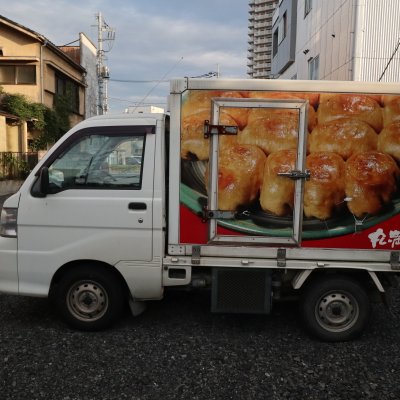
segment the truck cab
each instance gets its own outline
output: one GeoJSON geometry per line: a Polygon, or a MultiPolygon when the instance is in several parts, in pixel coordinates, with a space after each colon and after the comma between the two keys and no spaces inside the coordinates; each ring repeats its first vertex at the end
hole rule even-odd
{"type": "Polygon", "coordinates": [[[0,241],[0,257],[2,261],[0,272],[0,292],[34,296],[47,296],[58,293],[64,284],[65,276],[71,276],[75,283],[73,290],[69,287],[67,306],[81,321],[99,321],[111,299],[105,287],[111,281],[118,289],[115,296],[145,299],[157,299],[162,296],[161,271],[162,255],[164,251],[166,219],[165,208],[165,137],[167,118],[164,114],[136,115],[125,114],[116,116],[111,115],[91,118],[73,129],[55,146],[51,149],[24,183],[19,192],[5,202],[2,216],[4,221],[0,241]],[[76,274],[81,275],[84,270],[103,275],[103,285],[99,281],[83,279],[76,283],[76,274]],[[133,282],[148,282],[138,285],[133,282]]]}

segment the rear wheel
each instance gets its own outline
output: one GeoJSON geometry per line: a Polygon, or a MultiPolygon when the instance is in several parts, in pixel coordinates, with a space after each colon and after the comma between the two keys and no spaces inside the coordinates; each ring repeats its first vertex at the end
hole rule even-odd
{"type": "Polygon", "coordinates": [[[352,278],[341,276],[325,276],[310,283],[305,289],[301,304],[301,310],[305,326],[312,335],[324,341],[343,341],[355,339],[362,333],[368,322],[371,308],[368,294],[362,285],[352,278]]]}
{"type": "Polygon", "coordinates": [[[66,323],[77,329],[91,331],[104,329],[111,325],[120,315],[123,308],[124,300],[122,284],[116,275],[112,271],[105,268],[93,265],[94,266],[83,266],[75,268],[67,272],[61,279],[56,288],[55,297],[58,310],[66,323]]]}

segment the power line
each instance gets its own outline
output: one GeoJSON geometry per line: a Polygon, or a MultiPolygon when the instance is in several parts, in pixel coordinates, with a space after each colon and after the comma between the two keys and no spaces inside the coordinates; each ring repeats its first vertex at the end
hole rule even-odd
{"type": "MultiPolygon", "coordinates": [[[[168,83],[171,81],[167,79],[164,80],[162,79],[141,80],[121,79],[117,79],[109,78],[109,82],[110,81],[125,83],[168,83]]],[[[212,71],[210,72],[196,76],[192,76],[189,78],[210,78],[217,77],[219,76],[219,72],[212,71]]]]}
{"type": "Polygon", "coordinates": [[[396,53],[399,48],[400,44],[400,38],[392,54],[383,71],[378,81],[380,82],[387,70],[394,57],[396,53]]]}
{"type": "Polygon", "coordinates": [[[119,82],[126,83],[167,83],[170,81],[168,80],[155,80],[157,79],[151,80],[137,80],[119,79],[114,79],[110,78],[109,81],[119,82]]]}
{"type": "Polygon", "coordinates": [[[164,105],[168,103],[164,102],[156,102],[146,103],[142,103],[138,101],[134,101],[125,99],[110,97],[108,98],[111,100],[123,102],[131,103],[135,105],[158,105],[156,104],[160,105],[164,105]]]}
{"type": "Polygon", "coordinates": [[[76,40],[75,40],[71,42],[65,44],[61,46],[58,47],[61,47],[70,46],[72,44],[79,42],[79,39],[78,39],[76,40]]]}
{"type": "Polygon", "coordinates": [[[183,57],[182,57],[163,75],[147,93],[139,103],[133,111],[134,112],[135,112],[137,107],[139,107],[142,103],[146,102],[145,101],[150,95],[157,87],[160,83],[164,82],[169,73],[171,73],[176,67],[183,59],[183,57]]]}

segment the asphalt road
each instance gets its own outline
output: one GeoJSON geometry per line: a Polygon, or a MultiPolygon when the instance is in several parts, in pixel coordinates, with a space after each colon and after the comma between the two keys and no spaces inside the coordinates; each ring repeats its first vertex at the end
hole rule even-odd
{"type": "Polygon", "coordinates": [[[302,329],[295,304],[289,303],[277,305],[270,316],[217,315],[209,313],[210,303],[208,293],[168,292],[164,301],[150,303],[146,312],[139,317],[133,318],[127,313],[116,326],[104,332],[86,333],[71,330],[64,325],[46,299],[16,297],[0,295],[0,396],[1,400],[52,399],[72,400],[77,399],[299,399],[309,400],[362,399],[400,399],[400,294],[396,293],[391,314],[384,306],[375,306],[369,328],[358,341],[330,344],[311,340],[302,329]]]}

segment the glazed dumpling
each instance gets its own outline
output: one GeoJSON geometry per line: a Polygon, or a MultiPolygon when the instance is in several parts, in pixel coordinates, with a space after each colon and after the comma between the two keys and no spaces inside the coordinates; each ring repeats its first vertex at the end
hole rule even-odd
{"type": "Polygon", "coordinates": [[[378,150],[382,152],[386,153],[390,155],[398,162],[400,162],[400,120],[388,125],[383,129],[379,135],[378,142],[378,150]]]}
{"type": "Polygon", "coordinates": [[[273,153],[268,156],[265,167],[260,196],[260,204],[262,209],[277,216],[284,216],[289,215],[292,213],[294,202],[294,191],[295,185],[294,181],[287,177],[279,176],[278,173],[287,173],[295,169],[297,154],[296,150],[282,150],[273,153]]]}
{"type": "Polygon", "coordinates": [[[372,150],[377,150],[378,135],[372,127],[363,121],[351,118],[341,118],[335,120],[320,124],[313,130],[309,137],[309,149],[310,153],[319,152],[335,152],[345,159],[349,158],[353,153],[372,150]]]}
{"type": "Polygon", "coordinates": [[[280,150],[297,149],[298,141],[299,113],[292,110],[281,110],[257,109],[251,111],[249,115],[249,122],[245,129],[238,134],[238,143],[255,145],[261,148],[267,155],[280,150]],[[255,115],[258,110],[259,118],[255,115]]]}
{"type": "Polygon", "coordinates": [[[384,206],[390,202],[397,189],[397,182],[399,175],[399,169],[396,163],[390,155],[376,151],[360,153],[355,154],[348,159],[346,163],[345,180],[345,187],[346,195],[349,199],[347,204],[349,209],[356,217],[360,218],[368,214],[376,214],[380,212],[384,206]]]}
{"type": "Polygon", "coordinates": [[[310,172],[310,179],[305,182],[304,191],[304,213],[306,217],[314,217],[323,220],[332,217],[337,209],[341,208],[343,204],[345,196],[345,184],[344,180],[345,162],[338,154],[330,152],[320,152],[311,154],[306,158],[306,167],[310,172]]]}
{"type": "Polygon", "coordinates": [[[383,115],[384,125],[385,127],[394,122],[400,122],[400,96],[384,96],[384,102],[383,115]]]}
{"type": "MultiPolygon", "coordinates": [[[[200,161],[208,160],[210,148],[210,139],[204,139],[204,126],[205,120],[209,120],[210,118],[208,111],[203,111],[198,113],[187,116],[182,122],[181,131],[181,158],[189,160],[202,160],[200,161]]],[[[225,125],[236,126],[236,121],[229,115],[221,112],[220,119],[220,123],[225,125]]],[[[226,145],[237,143],[237,136],[225,135],[220,137],[220,145],[226,145]]]]}
{"type": "Polygon", "coordinates": [[[321,94],[317,115],[318,115],[318,124],[324,123],[341,118],[349,117],[358,119],[367,123],[377,132],[381,131],[383,124],[382,109],[379,104],[374,98],[367,95],[355,94],[321,94]]]}
{"type": "MultiPolygon", "coordinates": [[[[235,145],[225,147],[224,150],[219,152],[218,163],[218,210],[235,210],[240,206],[248,205],[258,198],[261,185],[266,157],[262,150],[255,146],[247,145],[235,145]]],[[[205,179],[207,189],[208,187],[208,169],[207,167],[205,179]]]]}

